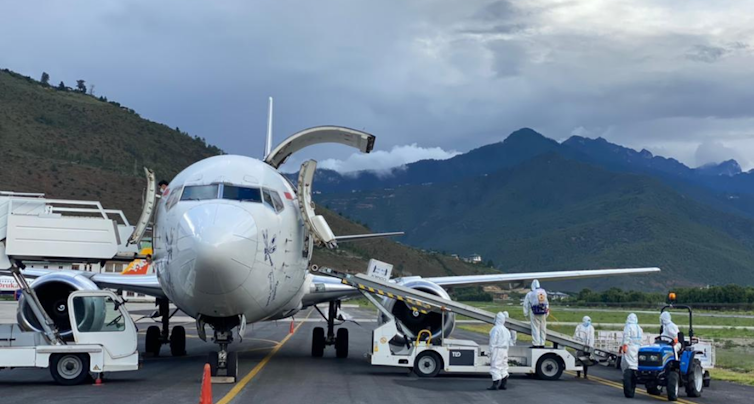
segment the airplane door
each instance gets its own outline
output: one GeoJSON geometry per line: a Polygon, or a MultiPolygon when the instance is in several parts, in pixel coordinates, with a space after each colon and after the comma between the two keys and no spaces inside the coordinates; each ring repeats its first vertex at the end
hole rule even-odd
{"type": "Polygon", "coordinates": [[[145,198],[143,209],[137,225],[127,243],[127,244],[138,244],[141,240],[149,224],[156,203],[156,192],[155,175],[153,171],[145,167],[144,168],[148,183],[145,198]]]}
{"type": "Polygon", "coordinates": [[[320,215],[316,215],[311,194],[313,177],[316,170],[317,163],[313,160],[309,160],[302,164],[298,180],[298,195],[300,199],[300,207],[302,218],[307,229],[314,237],[317,241],[325,245],[329,248],[333,248],[337,247],[335,236],[324,218],[320,215]]]}

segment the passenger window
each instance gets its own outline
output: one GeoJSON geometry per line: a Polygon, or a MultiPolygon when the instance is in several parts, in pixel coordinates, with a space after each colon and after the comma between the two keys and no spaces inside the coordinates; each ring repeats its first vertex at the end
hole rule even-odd
{"type": "Polygon", "coordinates": [[[80,297],[75,297],[73,301],[75,319],[79,332],[116,332],[125,330],[125,320],[115,301],[108,297],[100,296],[84,296],[80,297]]]}
{"type": "Polygon", "coordinates": [[[224,185],[222,198],[225,199],[243,201],[248,201],[261,203],[262,199],[260,191],[258,188],[253,188],[241,187],[229,185],[224,185]]]}
{"type": "Polygon", "coordinates": [[[181,196],[181,201],[197,200],[201,200],[218,199],[218,184],[211,184],[213,185],[189,186],[185,186],[183,192],[181,196]]]}
{"type": "Polygon", "coordinates": [[[282,200],[277,192],[271,190],[270,192],[275,210],[279,213],[279,212],[283,211],[284,207],[283,201],[282,200]]]}

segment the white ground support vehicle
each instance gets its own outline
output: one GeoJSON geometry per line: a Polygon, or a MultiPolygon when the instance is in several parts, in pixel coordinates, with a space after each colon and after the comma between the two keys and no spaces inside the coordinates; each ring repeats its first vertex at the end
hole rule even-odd
{"type": "MultiPolygon", "coordinates": [[[[433,344],[431,339],[420,341],[422,335],[418,336],[416,341],[406,342],[405,346],[392,343],[395,337],[402,335],[396,323],[394,318],[373,331],[372,351],[369,356],[372,365],[379,365],[412,368],[419,377],[434,377],[441,371],[449,373],[489,373],[490,359],[488,346],[480,345],[473,341],[444,338],[437,344],[433,344]]],[[[545,348],[541,349],[524,346],[511,346],[509,350],[509,374],[533,374],[544,380],[558,380],[564,371],[583,371],[583,366],[576,365],[576,358],[565,349],[545,348]]]]}
{"type": "MultiPolygon", "coordinates": [[[[414,341],[409,340],[400,323],[383,304],[378,301],[372,294],[380,296],[384,299],[394,299],[407,303],[415,313],[426,313],[430,311],[462,315],[494,325],[495,314],[462,303],[432,295],[389,282],[389,273],[378,276],[373,276],[373,269],[370,264],[369,275],[340,273],[327,268],[317,268],[321,273],[341,279],[342,283],[358,289],[381,312],[383,320],[381,325],[373,331],[372,346],[368,356],[372,365],[394,366],[412,368],[417,375],[424,377],[432,377],[443,371],[450,373],[488,373],[490,363],[489,348],[473,341],[445,338],[441,337],[438,343],[433,343],[429,329],[419,332],[414,341]],[[429,337],[422,342],[422,335],[429,337]]],[[[554,348],[533,348],[526,346],[514,346],[509,349],[509,374],[530,374],[546,380],[556,380],[566,371],[583,371],[585,363],[577,359],[566,347],[585,352],[594,357],[613,357],[613,353],[592,348],[563,334],[549,332],[546,338],[554,344],[554,348]]],[[[529,324],[512,319],[506,319],[506,326],[511,332],[532,333],[529,324]]],[[[445,329],[445,316],[441,315],[442,322],[441,329],[445,329]]]]}
{"type": "MultiPolygon", "coordinates": [[[[77,385],[89,380],[92,374],[98,375],[107,372],[129,371],[139,369],[140,363],[137,347],[137,331],[134,323],[121,300],[111,291],[75,291],[68,298],[68,307],[74,308],[68,312],[72,328],[73,341],[64,342],[51,322],[39,321],[47,326],[45,332],[25,332],[16,324],[0,324],[0,369],[25,368],[49,368],[53,379],[61,385],[77,385]]],[[[27,294],[26,298],[37,302],[36,295],[27,294]]],[[[36,305],[37,309],[44,313],[40,307],[36,305]]]]}

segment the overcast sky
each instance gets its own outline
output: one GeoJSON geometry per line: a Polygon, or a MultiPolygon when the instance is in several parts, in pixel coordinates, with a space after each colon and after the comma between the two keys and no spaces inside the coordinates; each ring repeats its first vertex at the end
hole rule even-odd
{"type": "Polygon", "coordinates": [[[308,154],[342,170],[395,165],[421,158],[445,158],[501,139],[519,127],[530,127],[558,141],[575,134],[598,138],[676,158],[691,166],[735,157],[748,170],[754,163],[754,2],[746,0],[537,0],[533,1],[419,0],[261,1],[137,0],[22,1],[0,0],[0,66],[37,78],[46,70],[55,84],[62,80],[70,86],[79,78],[95,85],[95,93],[133,108],[143,116],[204,138],[229,152],[260,157],[263,147],[268,95],[275,98],[275,137],[279,140],[305,127],[331,123],[366,130],[377,136],[376,149],[383,151],[370,159],[351,157],[349,149],[317,147],[308,154]]]}

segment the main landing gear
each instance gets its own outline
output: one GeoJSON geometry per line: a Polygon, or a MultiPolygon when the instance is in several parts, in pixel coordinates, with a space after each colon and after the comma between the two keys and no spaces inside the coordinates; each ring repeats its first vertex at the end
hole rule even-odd
{"type": "Polygon", "coordinates": [[[170,328],[169,323],[170,318],[177,312],[177,308],[172,314],[170,312],[168,299],[157,299],[158,309],[153,317],[161,317],[162,329],[157,326],[149,326],[146,333],[145,344],[145,348],[146,352],[158,357],[163,344],[169,344],[172,356],[182,356],[186,355],[186,334],[184,326],[177,326],[173,327],[172,334],[169,333],[170,328]]]}
{"type": "Polygon", "coordinates": [[[342,327],[337,330],[337,336],[334,332],[335,320],[337,316],[337,312],[340,307],[341,301],[329,301],[329,306],[328,315],[325,317],[323,313],[315,306],[315,308],[327,322],[327,334],[322,327],[316,327],[313,329],[312,342],[312,357],[323,357],[324,350],[327,345],[335,345],[336,355],[337,358],[347,358],[348,354],[349,336],[347,328],[342,327]]]}

